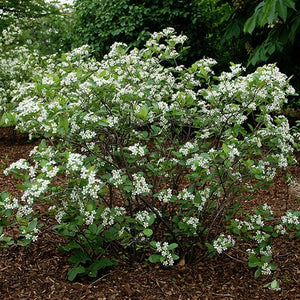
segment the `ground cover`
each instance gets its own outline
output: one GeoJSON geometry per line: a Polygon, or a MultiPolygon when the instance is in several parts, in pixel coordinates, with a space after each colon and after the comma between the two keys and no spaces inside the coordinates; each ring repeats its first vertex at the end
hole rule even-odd
{"type": "MultiPolygon", "coordinates": [[[[159,265],[142,263],[130,266],[121,263],[120,265],[104,272],[98,278],[90,279],[82,278],[74,282],[68,282],[67,277],[67,272],[71,265],[68,261],[68,257],[59,251],[57,245],[65,243],[51,232],[52,221],[45,216],[43,220],[45,224],[39,239],[28,247],[14,246],[8,248],[0,249],[0,294],[2,299],[143,299],[286,299],[298,299],[300,287],[299,277],[300,273],[300,250],[299,240],[290,240],[286,237],[279,238],[274,245],[273,257],[279,267],[272,275],[281,279],[281,291],[272,291],[262,286],[273,279],[269,276],[262,276],[257,279],[254,278],[254,269],[250,269],[246,263],[235,261],[224,254],[220,257],[208,258],[195,264],[185,264],[183,260],[175,267],[166,270],[159,265]]],[[[300,209],[295,196],[296,191],[289,189],[283,179],[279,176],[274,179],[274,184],[268,191],[259,191],[252,200],[246,203],[244,208],[250,210],[261,203],[268,203],[276,215],[280,215],[287,209],[300,209]]],[[[21,158],[27,158],[29,152],[38,142],[28,143],[26,136],[14,135],[11,129],[0,129],[0,163],[2,167],[21,158]]],[[[16,187],[17,181],[11,177],[6,177],[0,172],[0,190],[8,190],[16,196],[21,192],[16,187]]],[[[295,175],[299,174],[299,166],[293,166],[290,171],[295,175]]],[[[40,207],[41,213],[44,208],[40,207]]]]}

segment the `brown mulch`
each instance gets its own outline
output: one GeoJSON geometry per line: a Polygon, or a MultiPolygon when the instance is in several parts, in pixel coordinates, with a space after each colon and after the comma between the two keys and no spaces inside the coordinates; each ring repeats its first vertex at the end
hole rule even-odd
{"type": "MultiPolygon", "coordinates": [[[[64,241],[52,234],[49,226],[43,228],[39,240],[28,247],[15,246],[0,249],[0,299],[208,299],[300,299],[300,248],[299,240],[291,240],[286,237],[278,239],[274,246],[274,261],[280,266],[272,275],[281,279],[281,291],[272,291],[262,286],[272,280],[273,276],[262,276],[257,279],[254,278],[255,269],[249,268],[246,263],[237,262],[226,256],[210,258],[196,264],[179,266],[169,269],[164,269],[156,265],[140,263],[133,267],[121,264],[109,270],[95,279],[82,279],[76,282],[70,282],[65,278],[70,264],[67,257],[59,251],[57,246],[64,241]]],[[[9,129],[0,128],[0,169],[19,158],[26,158],[29,152],[39,141],[28,143],[26,137],[18,134],[16,135],[9,129]]],[[[283,179],[279,177],[275,180],[272,188],[267,191],[260,191],[253,200],[246,203],[246,208],[250,209],[260,203],[268,203],[277,214],[281,213],[287,208],[299,209],[299,204],[293,196],[287,197],[287,188],[283,179]]],[[[10,177],[5,177],[0,171],[0,191],[8,190],[17,196],[21,193],[15,187],[17,181],[10,177]]],[[[290,171],[295,175],[299,174],[299,166],[295,166],[290,171]]]]}

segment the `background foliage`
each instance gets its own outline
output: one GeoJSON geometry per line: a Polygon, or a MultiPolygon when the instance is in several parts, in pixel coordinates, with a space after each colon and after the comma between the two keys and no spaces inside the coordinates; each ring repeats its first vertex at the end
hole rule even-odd
{"type": "Polygon", "coordinates": [[[74,20],[75,42],[76,47],[86,43],[91,45],[96,56],[101,58],[107,53],[111,44],[116,41],[124,42],[131,45],[139,47],[147,40],[152,32],[161,30],[167,27],[173,27],[178,32],[183,33],[188,36],[187,45],[191,47],[185,54],[183,61],[188,62],[206,56],[214,57],[220,61],[228,61],[230,55],[228,51],[223,52],[218,42],[221,37],[221,31],[219,25],[223,23],[230,11],[229,3],[223,3],[219,0],[194,0],[190,1],[156,0],[149,1],[117,0],[84,0],[75,2],[74,20]]]}
{"type": "Polygon", "coordinates": [[[48,3],[43,0],[19,0],[6,0],[0,2],[0,10],[2,13],[0,25],[0,30],[1,32],[13,24],[18,26],[22,31],[22,35],[19,36],[14,45],[25,45],[31,49],[36,49],[43,55],[66,51],[70,50],[71,44],[70,21],[70,11],[62,7],[59,7],[51,3],[48,3]]]}
{"type": "MultiPolygon", "coordinates": [[[[169,26],[174,28],[178,32],[186,34],[189,38],[186,45],[190,47],[179,61],[187,64],[204,56],[217,59],[219,71],[227,66],[229,61],[248,65],[249,71],[253,71],[255,66],[265,63],[277,63],[281,70],[293,78],[291,82],[299,93],[300,88],[299,65],[299,26],[300,22],[299,9],[299,2],[292,0],[235,0],[231,1],[217,0],[204,0],[180,1],[166,0],[161,1],[117,0],[110,1],[104,0],[82,0],[75,3],[73,30],[74,30],[74,46],[80,46],[84,44],[90,44],[97,58],[102,58],[108,51],[111,44],[117,40],[138,47],[142,45],[152,32],[161,30],[169,26]]],[[[294,98],[292,106],[299,107],[299,101],[294,98]]]]}
{"type": "MultiPolygon", "coordinates": [[[[244,49],[238,57],[240,63],[248,59],[248,65],[255,65],[267,62],[277,63],[281,70],[290,76],[294,75],[291,82],[299,93],[300,87],[300,59],[299,55],[300,49],[300,42],[299,38],[300,26],[300,15],[299,10],[300,2],[295,0],[255,0],[233,0],[231,3],[232,12],[228,19],[226,30],[222,40],[224,46],[228,43],[235,43],[239,48],[244,49]]],[[[294,105],[299,107],[299,101],[294,100],[294,105]]]]}

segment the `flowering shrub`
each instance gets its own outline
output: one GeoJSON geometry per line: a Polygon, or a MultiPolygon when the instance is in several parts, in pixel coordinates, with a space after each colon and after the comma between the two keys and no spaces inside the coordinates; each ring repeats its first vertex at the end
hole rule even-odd
{"type": "MultiPolygon", "coordinates": [[[[269,264],[270,250],[268,242],[264,220],[269,209],[265,207],[245,221],[233,220],[241,201],[245,200],[245,191],[253,191],[270,183],[280,169],[285,169],[296,161],[292,153],[299,136],[290,132],[287,118],[279,115],[281,106],[294,91],[285,75],[274,65],[266,65],[247,75],[243,75],[243,67],[233,64],[228,72],[215,76],[212,67],[217,63],[212,59],[201,59],[188,68],[174,63],[186,38],[169,28],[162,32],[154,33],[143,49],[127,50],[126,44],[116,43],[100,63],[89,56],[88,47],[82,47],[62,56],[61,61],[56,64],[49,59],[43,76],[36,76],[35,81],[23,84],[16,97],[19,104],[11,115],[17,120],[17,129],[46,138],[30,152],[30,160],[19,160],[4,171],[23,179],[24,193],[20,199],[14,199],[3,191],[0,204],[2,217],[7,223],[17,221],[21,227],[19,242],[23,244],[36,240],[42,226],[36,208],[40,201],[49,205],[49,213],[58,222],[53,231],[71,241],[63,250],[73,252],[69,260],[75,264],[68,274],[70,281],[80,274],[96,276],[99,270],[115,264],[121,259],[131,262],[149,257],[150,262],[158,262],[170,267],[182,256],[188,261],[197,260],[196,244],[206,244],[211,254],[220,253],[236,244],[234,236],[254,239],[260,247],[261,259],[250,253],[249,264],[257,266],[262,274],[267,274],[275,267],[269,264]]],[[[289,220],[298,221],[298,213],[290,212],[294,217],[287,216],[271,234],[291,230],[289,220]]],[[[5,244],[12,241],[3,233],[0,240],[5,244]]]]}
{"type": "Polygon", "coordinates": [[[39,55],[37,51],[31,50],[28,47],[21,45],[18,39],[21,33],[21,29],[14,24],[3,30],[2,34],[2,38],[0,41],[0,76],[1,80],[0,85],[0,121],[4,112],[10,110],[13,106],[14,96],[12,91],[16,90],[16,87],[21,87],[21,84],[30,79],[33,70],[39,66],[39,55]]]}
{"type": "MultiPolygon", "coordinates": [[[[9,114],[5,114],[17,105],[16,98],[13,91],[19,93],[22,88],[22,84],[31,80],[33,76],[42,76],[43,72],[45,56],[50,54],[64,51],[70,48],[70,38],[68,32],[70,28],[67,7],[62,6],[59,10],[53,3],[49,3],[42,1],[27,1],[23,3],[19,1],[5,1],[0,10],[1,16],[0,33],[1,31],[0,48],[0,126],[7,125],[14,125],[14,121],[9,114]],[[6,125],[3,121],[6,120],[6,125]]],[[[54,61],[54,56],[51,60],[54,61]]]]}

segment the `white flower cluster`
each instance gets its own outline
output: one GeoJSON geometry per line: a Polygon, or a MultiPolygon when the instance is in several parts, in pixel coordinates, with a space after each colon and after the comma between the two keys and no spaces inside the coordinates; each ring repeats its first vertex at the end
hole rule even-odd
{"type": "Polygon", "coordinates": [[[5,169],[3,173],[7,176],[11,171],[15,169],[20,170],[28,170],[30,168],[29,163],[27,160],[23,159],[19,159],[18,161],[11,163],[9,167],[5,169]]]}
{"type": "Polygon", "coordinates": [[[69,153],[68,156],[68,161],[66,167],[70,172],[79,171],[80,171],[83,166],[84,162],[85,156],[77,153],[69,153]]]}
{"type": "Polygon", "coordinates": [[[272,247],[269,245],[268,245],[264,248],[260,248],[260,254],[266,256],[272,256],[272,247]]]}
{"type": "Polygon", "coordinates": [[[128,150],[131,151],[132,155],[138,156],[136,155],[143,156],[145,155],[145,151],[144,149],[145,147],[139,145],[141,144],[137,143],[135,145],[131,146],[128,147],[128,150]]]}
{"type": "Polygon", "coordinates": [[[22,199],[33,197],[38,198],[44,193],[46,192],[48,187],[51,182],[49,180],[45,180],[41,178],[37,178],[35,182],[32,182],[30,188],[26,189],[22,196],[22,199]]]}
{"type": "Polygon", "coordinates": [[[4,199],[3,207],[6,209],[16,209],[20,206],[19,205],[18,199],[14,198],[12,200],[8,197],[4,199]]]}
{"type": "Polygon", "coordinates": [[[195,62],[193,66],[197,66],[199,68],[203,68],[205,72],[209,73],[214,74],[214,72],[211,68],[217,64],[217,61],[211,58],[204,58],[200,60],[195,62]]]}
{"type": "Polygon", "coordinates": [[[199,219],[195,217],[184,217],[182,221],[188,225],[190,225],[195,229],[197,229],[197,227],[199,223],[199,219]]]}
{"type": "Polygon", "coordinates": [[[193,143],[189,142],[187,142],[183,147],[179,149],[180,154],[181,153],[185,156],[187,156],[189,153],[191,149],[192,151],[195,147],[195,145],[193,143]]]}
{"type": "Polygon", "coordinates": [[[186,188],[182,190],[178,195],[178,199],[187,200],[191,200],[192,202],[195,198],[195,195],[191,193],[186,189],[186,188]]]}
{"type": "Polygon", "coordinates": [[[55,218],[58,224],[61,224],[63,218],[66,214],[65,211],[61,210],[56,213],[55,218]]]}
{"type": "Polygon", "coordinates": [[[238,219],[233,220],[235,221],[236,224],[237,222],[237,228],[240,229],[244,226],[245,226],[247,230],[250,230],[248,231],[254,230],[254,225],[250,222],[246,221],[242,221],[238,219]]]}
{"type": "Polygon", "coordinates": [[[111,209],[107,207],[107,208],[103,209],[105,210],[101,213],[101,218],[103,219],[102,224],[104,226],[110,225],[108,226],[110,226],[114,224],[114,221],[115,219],[113,214],[111,214],[111,209]]]}
{"type": "Polygon", "coordinates": [[[281,224],[279,224],[275,226],[275,232],[282,235],[286,234],[287,232],[283,225],[281,224]]]}
{"type": "Polygon", "coordinates": [[[213,241],[213,246],[218,253],[220,254],[224,251],[225,251],[229,248],[234,246],[235,244],[235,240],[229,235],[225,236],[224,234],[221,234],[217,239],[213,241]]]}
{"type": "Polygon", "coordinates": [[[87,181],[86,186],[85,184],[82,188],[82,195],[85,197],[91,197],[95,199],[99,198],[98,197],[98,194],[102,187],[103,183],[101,179],[97,178],[97,174],[95,170],[89,170],[84,167],[81,168],[80,178],[87,181]]]}
{"type": "MultiPolygon", "coordinates": [[[[146,210],[137,212],[136,217],[135,217],[137,221],[141,223],[145,229],[146,228],[149,227],[149,221],[151,220],[151,216],[148,211],[144,211],[146,210]]],[[[154,214],[153,216],[155,216],[154,214]]]]}
{"type": "Polygon", "coordinates": [[[197,208],[198,212],[202,212],[204,208],[205,205],[209,199],[211,191],[209,187],[205,187],[203,190],[199,191],[198,190],[198,195],[200,198],[200,202],[198,202],[198,198],[199,200],[198,196],[196,201],[196,198],[193,204],[197,208]]]}
{"type": "Polygon", "coordinates": [[[156,32],[152,34],[150,39],[146,43],[146,47],[149,47],[159,53],[159,54],[158,58],[163,59],[167,57],[175,59],[179,54],[175,49],[176,44],[182,44],[186,41],[187,37],[188,36],[182,35],[175,35],[175,31],[174,28],[168,27],[170,28],[166,28],[161,32],[156,32]],[[165,44],[159,43],[162,37],[167,37],[170,42],[172,42],[173,43],[165,44]],[[174,43],[173,47],[169,46],[174,43]]]}
{"type": "Polygon", "coordinates": [[[102,225],[105,226],[111,226],[115,223],[115,219],[116,217],[124,215],[126,212],[125,208],[123,207],[115,206],[114,208],[110,208],[106,207],[100,215],[103,220],[102,221],[102,225]]]}
{"type": "Polygon", "coordinates": [[[88,225],[93,224],[93,223],[95,219],[96,211],[94,210],[90,211],[91,212],[87,211],[86,211],[84,215],[85,215],[85,224],[88,225]]]}
{"type": "Polygon", "coordinates": [[[287,214],[286,215],[281,217],[281,220],[282,224],[287,225],[298,225],[300,224],[299,221],[299,217],[294,213],[290,211],[289,211],[285,213],[287,214]]]}
{"type": "Polygon", "coordinates": [[[268,235],[260,230],[257,230],[255,233],[257,234],[253,236],[253,239],[259,244],[263,242],[267,239],[268,235]]]}
{"type": "Polygon", "coordinates": [[[267,262],[263,264],[261,268],[261,271],[263,275],[270,275],[271,273],[271,268],[270,266],[267,262]]]}
{"type": "Polygon", "coordinates": [[[31,205],[32,203],[31,204],[31,200],[30,198],[30,203],[27,203],[23,205],[21,204],[19,205],[18,210],[16,215],[18,216],[16,217],[22,218],[22,217],[30,215],[33,211],[33,209],[31,205]]]}
{"type": "Polygon", "coordinates": [[[269,205],[265,203],[265,204],[262,205],[262,209],[265,211],[268,211],[272,216],[273,214],[273,212],[271,206],[269,206],[269,205]]]}
{"type": "Polygon", "coordinates": [[[79,134],[83,140],[88,140],[92,139],[96,136],[96,132],[89,130],[84,130],[79,133],[79,134]]]}
{"type": "Polygon", "coordinates": [[[133,183],[134,189],[132,193],[133,196],[139,195],[146,194],[150,192],[150,188],[149,188],[145,178],[140,174],[133,174],[132,176],[134,180],[133,183]]]}
{"type": "Polygon", "coordinates": [[[193,171],[196,171],[197,168],[200,167],[204,169],[206,169],[207,173],[208,173],[211,171],[209,170],[211,161],[210,158],[206,157],[203,156],[205,155],[200,155],[197,153],[190,157],[192,158],[186,160],[186,165],[191,167],[192,172],[193,171]]]}
{"type": "Polygon", "coordinates": [[[229,155],[229,160],[233,161],[235,157],[240,155],[240,153],[238,149],[232,145],[228,145],[229,150],[230,148],[229,155]]]}
{"type": "Polygon", "coordinates": [[[110,179],[111,183],[112,182],[114,186],[118,187],[123,184],[122,174],[122,170],[112,170],[112,177],[110,179]]]}
{"type": "Polygon", "coordinates": [[[172,189],[168,188],[167,190],[162,190],[158,195],[158,200],[164,203],[169,203],[173,195],[172,194],[172,189]]]}
{"type": "Polygon", "coordinates": [[[22,231],[21,234],[24,235],[25,239],[30,240],[33,242],[37,241],[38,237],[39,229],[35,227],[36,228],[33,228],[31,232],[22,231]]]}
{"type": "Polygon", "coordinates": [[[160,254],[163,258],[164,259],[162,263],[165,266],[172,266],[174,265],[174,261],[172,256],[169,250],[168,251],[168,246],[169,246],[168,242],[162,242],[164,243],[158,242],[156,242],[156,249],[160,254]]]}
{"type": "Polygon", "coordinates": [[[262,216],[260,215],[255,215],[257,214],[253,215],[250,217],[250,221],[254,226],[254,224],[259,226],[262,227],[264,226],[264,221],[262,220],[262,216]]]}
{"type": "Polygon", "coordinates": [[[109,116],[107,119],[108,126],[111,128],[115,126],[115,125],[119,123],[119,117],[115,116],[109,116]]]}

